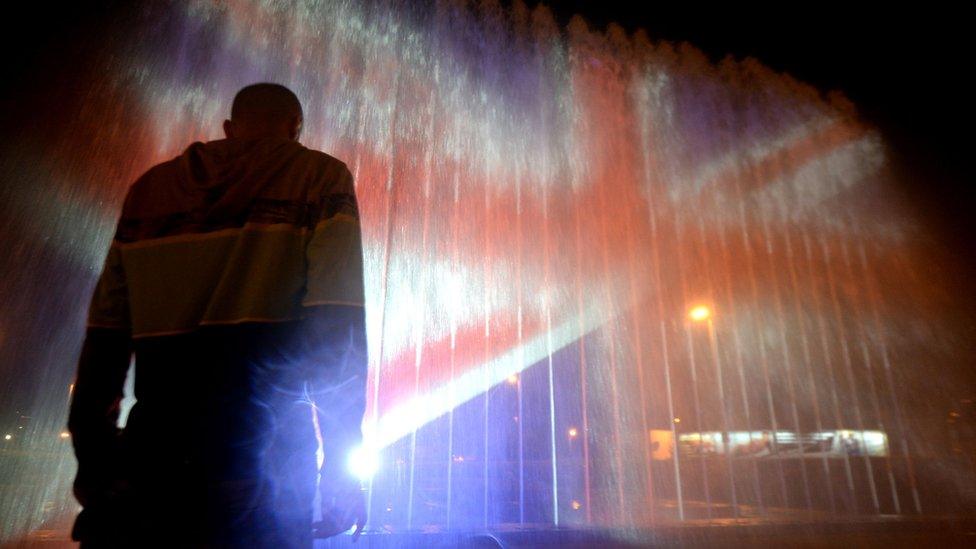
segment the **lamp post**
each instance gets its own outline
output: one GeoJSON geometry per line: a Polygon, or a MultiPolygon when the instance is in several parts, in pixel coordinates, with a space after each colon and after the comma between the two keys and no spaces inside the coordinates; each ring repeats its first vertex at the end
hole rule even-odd
{"type": "Polygon", "coordinates": [[[712,309],[705,305],[696,305],[689,310],[688,316],[693,324],[705,324],[708,338],[710,351],[717,376],[719,398],[723,422],[722,443],[722,450],[726,457],[729,475],[731,504],[734,517],[739,518],[735,478],[730,441],[728,417],[724,391],[724,382],[716,332],[714,326],[712,309]]]}

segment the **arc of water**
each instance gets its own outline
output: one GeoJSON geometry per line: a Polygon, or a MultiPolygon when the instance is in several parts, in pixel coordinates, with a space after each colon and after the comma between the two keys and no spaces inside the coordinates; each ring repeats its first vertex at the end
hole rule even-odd
{"type": "Polygon", "coordinates": [[[685,520],[685,511],[680,467],[678,437],[676,428],[674,403],[672,386],[667,327],[662,291],[662,282],[660,268],[659,244],[656,217],[652,206],[650,210],[651,236],[657,309],[660,326],[660,335],[665,386],[668,411],[668,421],[671,434],[672,448],[672,457],[676,496],[680,521],[685,520]]]}
{"type": "MultiPolygon", "coordinates": [[[[691,376],[693,403],[696,423],[695,427],[699,435],[703,437],[703,431],[700,394],[698,380],[697,365],[691,329],[686,323],[684,331],[691,376]]],[[[688,302],[688,292],[685,272],[686,266],[683,252],[684,247],[681,234],[682,220],[675,209],[674,216],[677,263],[679,268],[681,303],[685,306],[688,302]]],[[[712,505],[708,470],[706,460],[702,453],[703,445],[699,443],[696,448],[700,465],[706,508],[707,518],[712,518],[712,505]]]]}
{"type": "MultiPolygon", "coordinates": [[[[828,339],[828,329],[823,313],[819,294],[816,289],[812,289],[813,307],[816,312],[817,325],[821,352],[824,358],[830,391],[832,409],[835,421],[835,429],[843,428],[843,416],[841,412],[834,371],[832,355],[828,339]]],[[[857,498],[849,456],[844,451],[843,458],[845,476],[851,508],[856,511],[857,507],[857,498]]],[[[808,266],[808,279],[814,280],[815,273],[811,237],[804,232],[803,239],[806,259],[808,266]]]]}
{"type": "MultiPolygon", "coordinates": [[[[424,335],[427,324],[427,305],[429,293],[428,280],[431,269],[423,268],[420,277],[419,285],[420,293],[420,301],[414,326],[415,337],[414,342],[415,347],[414,366],[414,396],[419,395],[420,389],[421,371],[423,363],[424,335]]],[[[430,189],[433,172],[433,152],[428,149],[423,160],[423,205],[421,246],[420,251],[423,262],[429,258],[428,250],[429,244],[430,207],[431,199],[430,189]]],[[[407,526],[408,530],[413,528],[413,518],[415,493],[417,436],[418,430],[414,428],[411,432],[410,451],[410,468],[408,492],[407,526]]],[[[428,106],[430,110],[428,114],[429,118],[428,136],[432,138],[434,134],[436,95],[436,90],[431,96],[428,106]]],[[[439,69],[439,64],[435,62],[434,67],[434,77],[436,80],[439,69]]]]}
{"type": "MultiPolygon", "coordinates": [[[[459,169],[456,164],[453,168],[453,205],[451,247],[451,255],[452,269],[455,277],[460,271],[459,229],[460,225],[460,176],[459,169]]],[[[446,525],[448,530],[452,528],[453,510],[453,478],[454,456],[454,409],[453,405],[448,411],[448,447],[446,509],[446,525]]],[[[455,379],[457,354],[457,309],[452,307],[449,318],[450,326],[450,339],[449,366],[451,379],[455,379]]],[[[455,402],[456,398],[453,384],[451,384],[451,401],[455,402]]]]}
{"type": "MultiPolygon", "coordinates": [[[[830,298],[836,323],[841,330],[838,338],[841,346],[841,356],[853,405],[854,418],[857,429],[863,432],[864,424],[860,401],[858,396],[851,357],[846,335],[844,333],[844,317],[841,307],[836,285],[836,278],[830,256],[829,248],[826,240],[822,234],[819,238],[821,251],[827,266],[827,278],[830,298]]],[[[880,505],[870,457],[865,453],[862,457],[867,477],[873,509],[876,514],[880,514],[880,505]]]]}
{"type": "MultiPolygon", "coordinates": [[[[634,271],[637,262],[633,212],[633,208],[627,208],[625,220],[628,244],[629,268],[630,310],[631,328],[634,340],[633,345],[638,377],[639,400],[641,409],[640,413],[645,465],[647,505],[649,509],[650,522],[653,524],[655,520],[655,507],[653,473],[652,469],[653,459],[650,436],[646,395],[645,364],[639,312],[641,299],[637,288],[638,277],[634,271]]],[[[644,174],[645,181],[649,180],[648,167],[645,159],[644,174]]]]}
{"type": "MultiPolygon", "coordinates": [[[[390,144],[388,170],[386,175],[385,210],[384,221],[386,225],[383,248],[383,265],[381,277],[381,291],[380,300],[381,306],[379,324],[380,328],[378,354],[373,375],[373,415],[371,428],[375,429],[379,422],[379,401],[381,376],[380,375],[384,361],[386,334],[387,311],[389,296],[388,290],[391,256],[391,245],[394,227],[393,219],[396,213],[395,206],[394,165],[393,160],[397,154],[397,140],[390,138],[390,144]]],[[[395,136],[397,131],[399,110],[394,103],[390,132],[390,136],[395,136]]],[[[373,500],[374,477],[370,477],[368,484],[367,506],[372,512],[373,500]]],[[[394,101],[398,101],[401,84],[400,73],[397,71],[394,81],[394,101]]]]}
{"type": "MultiPolygon", "coordinates": [[[[543,185],[542,198],[543,219],[544,295],[544,309],[546,328],[546,351],[549,407],[550,421],[550,438],[552,489],[553,522],[556,527],[560,524],[557,456],[556,443],[555,395],[554,384],[553,359],[554,348],[552,337],[552,320],[550,288],[551,272],[550,239],[550,227],[548,193],[548,185],[543,185]]],[[[586,505],[588,521],[590,517],[589,485],[586,484],[586,505]]],[[[587,448],[586,431],[586,421],[584,412],[583,427],[584,448],[587,448]]],[[[583,337],[580,329],[580,344],[582,345],[583,337]]],[[[582,315],[577,320],[582,324],[582,315]]],[[[583,401],[585,404],[585,389],[583,401]]]]}
{"type": "MultiPolygon", "coordinates": [[[[741,337],[738,308],[733,297],[733,281],[729,269],[724,269],[723,273],[724,291],[728,317],[737,319],[729,324],[732,335],[733,350],[738,377],[745,424],[749,430],[749,438],[750,444],[754,441],[753,434],[752,412],[745,370],[743,345],[741,337]]],[[[753,489],[759,509],[761,514],[766,514],[765,502],[760,482],[759,466],[757,460],[750,459],[753,483],[753,489]]],[[[731,266],[731,259],[725,225],[718,227],[719,245],[723,263],[727,266],[731,266]]],[[[736,199],[740,204],[743,199],[740,189],[738,180],[743,170],[736,170],[732,178],[736,199]]],[[[745,223],[740,209],[740,223],[745,223]]],[[[737,117],[734,122],[742,122],[737,117]]]]}
{"type": "MultiPolygon", "coordinates": [[[[807,375],[807,383],[810,388],[812,396],[812,407],[814,415],[815,426],[818,432],[824,432],[822,417],[808,338],[806,331],[805,315],[800,300],[800,289],[792,244],[791,232],[787,232],[785,236],[785,246],[793,299],[794,310],[799,326],[802,359],[807,375]]],[[[821,460],[831,512],[836,514],[836,505],[827,453],[821,452],[821,460]]]]}
{"type": "Polygon", "coordinates": [[[878,335],[881,350],[882,362],[889,393],[893,404],[896,427],[899,433],[903,455],[906,461],[907,470],[910,488],[916,513],[922,514],[922,507],[917,487],[913,459],[909,448],[907,435],[904,427],[902,406],[893,377],[887,345],[887,339],[883,327],[879,310],[879,297],[873,273],[868,268],[863,239],[858,241],[858,250],[862,274],[866,282],[873,319],[878,335]]]}
{"type": "MultiPolygon", "coordinates": [[[[655,208],[656,202],[648,199],[648,219],[650,227],[650,239],[652,266],[656,310],[660,325],[660,335],[661,349],[668,415],[668,423],[671,435],[673,471],[679,520],[685,520],[685,513],[680,468],[676,425],[674,421],[675,416],[670,369],[669,350],[663,293],[659,247],[660,243],[655,208]]],[[[653,177],[660,171],[655,158],[651,153],[650,130],[651,121],[645,116],[641,126],[642,150],[645,177],[643,183],[647,196],[653,196],[653,177]]]]}
{"type": "Polygon", "coordinates": [[[780,288],[779,271],[774,260],[772,239],[769,228],[767,216],[762,216],[762,233],[767,249],[767,257],[772,278],[772,291],[779,336],[783,359],[783,367],[786,371],[787,388],[790,404],[790,408],[797,440],[801,476],[803,484],[804,500],[809,514],[813,511],[807,468],[804,456],[803,439],[798,410],[794,376],[793,372],[792,355],[786,334],[785,315],[780,288]]]}
{"type": "MultiPolygon", "coordinates": [[[[888,480],[893,504],[896,514],[901,514],[901,507],[891,461],[891,453],[888,449],[887,435],[888,435],[881,409],[879,396],[877,391],[871,357],[867,345],[867,334],[863,322],[857,321],[857,329],[859,344],[869,386],[871,401],[880,431],[885,434],[884,442],[886,451],[885,462],[886,473],[888,480]]],[[[842,247],[842,256],[846,271],[849,280],[855,280],[847,246],[845,243],[842,247]]],[[[866,284],[866,280],[862,278],[862,282],[866,284]]]]}
{"type": "MultiPolygon", "coordinates": [[[[493,230],[490,185],[483,185],[484,191],[484,209],[485,215],[484,230],[484,248],[483,271],[485,288],[483,297],[484,317],[484,356],[487,361],[491,356],[491,293],[493,286],[490,260],[493,256],[492,239],[493,230]]],[[[483,525],[486,529],[489,525],[489,476],[490,414],[490,396],[492,384],[489,375],[489,371],[486,367],[483,371],[483,380],[484,384],[483,395],[484,408],[483,435],[483,525]]],[[[486,158],[483,168],[485,174],[489,172],[486,158]]]]}
{"type": "Polygon", "coordinates": [[[577,316],[580,336],[579,343],[579,358],[581,401],[584,493],[586,504],[586,521],[592,523],[592,510],[589,445],[588,397],[586,380],[587,370],[585,316],[585,310],[580,267],[583,261],[583,256],[581,228],[581,215],[579,201],[576,201],[575,210],[576,221],[575,228],[576,262],[577,268],[576,279],[577,316]]]}
{"type": "MultiPolygon", "coordinates": [[[[706,325],[709,348],[716,374],[716,384],[719,400],[722,425],[722,446],[728,468],[731,506],[735,518],[739,518],[739,510],[735,474],[730,437],[730,424],[724,384],[725,382],[717,335],[712,317],[706,320],[706,325]]],[[[707,291],[709,296],[715,296],[712,263],[705,251],[706,237],[703,217],[699,217],[698,222],[699,244],[699,256],[704,270],[707,274],[707,291]]]]}
{"type": "MultiPolygon", "coordinates": [[[[619,508],[616,517],[625,517],[628,511],[624,493],[624,480],[626,473],[623,464],[623,450],[620,430],[622,421],[620,410],[618,383],[618,366],[616,342],[616,338],[612,336],[606,338],[609,345],[608,353],[610,361],[610,388],[613,419],[612,434],[617,478],[614,479],[616,486],[619,508]]],[[[604,286],[607,307],[606,312],[608,324],[604,329],[616,322],[615,296],[612,288],[613,280],[609,257],[609,249],[607,219],[607,207],[605,193],[606,185],[601,185],[599,194],[602,249],[602,257],[605,277],[604,286]]]]}
{"type": "MultiPolygon", "coordinates": [[[[523,293],[522,270],[523,248],[522,213],[522,171],[516,168],[515,183],[516,209],[516,259],[515,263],[517,330],[517,361],[520,369],[524,367],[525,358],[523,338],[523,293]]],[[[518,451],[518,478],[519,520],[520,525],[525,524],[525,515],[524,436],[523,405],[523,387],[521,377],[516,382],[516,388],[518,427],[517,439],[518,451]]],[[[554,403],[550,403],[550,407],[554,407],[554,403]]]]}
{"type": "MultiPolygon", "coordinates": [[[[788,505],[787,487],[782,462],[780,458],[777,437],[779,427],[774,403],[769,370],[768,358],[765,346],[765,337],[762,325],[761,318],[754,318],[758,335],[758,347],[760,363],[763,376],[766,403],[772,431],[771,444],[777,469],[780,487],[781,500],[784,505],[788,505]]],[[[753,303],[759,303],[759,292],[754,263],[754,254],[750,236],[748,232],[747,218],[745,212],[745,202],[738,179],[736,177],[733,184],[738,204],[740,234],[745,251],[747,271],[753,303]]]]}
{"type": "MultiPolygon", "coordinates": [[[[738,376],[745,423],[749,431],[749,442],[753,442],[752,420],[750,400],[748,394],[748,386],[746,378],[741,337],[737,321],[731,322],[732,342],[736,368],[738,376]]],[[[765,514],[764,500],[759,480],[758,462],[754,459],[750,459],[755,497],[761,513],[765,514]]],[[[724,274],[726,303],[728,304],[728,313],[731,318],[738,319],[737,309],[732,301],[732,283],[730,274],[727,269],[724,274]]],[[[720,245],[723,261],[726,265],[730,265],[730,256],[724,228],[719,231],[720,245]]]]}

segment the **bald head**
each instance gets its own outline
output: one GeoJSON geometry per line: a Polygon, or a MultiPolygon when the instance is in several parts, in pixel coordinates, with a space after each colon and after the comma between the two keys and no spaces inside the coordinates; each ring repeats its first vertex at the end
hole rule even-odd
{"type": "Polygon", "coordinates": [[[237,93],[233,101],[230,120],[224,120],[224,130],[228,138],[249,139],[257,139],[265,137],[278,137],[297,140],[301,129],[303,118],[302,107],[296,95],[285,86],[271,83],[260,83],[246,86],[237,93]]]}

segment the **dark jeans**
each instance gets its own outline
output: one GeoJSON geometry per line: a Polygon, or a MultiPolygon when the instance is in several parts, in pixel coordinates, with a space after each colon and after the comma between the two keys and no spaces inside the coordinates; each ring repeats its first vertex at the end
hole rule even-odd
{"type": "MultiPolygon", "coordinates": [[[[324,330],[297,324],[257,324],[209,328],[190,334],[136,341],[136,403],[113,456],[105,456],[115,465],[99,472],[117,479],[119,488],[91,501],[77,521],[74,535],[85,547],[156,546],[311,548],[312,503],[315,495],[317,438],[313,410],[317,412],[327,464],[343,463],[350,448],[360,441],[359,425],[365,403],[365,340],[339,332],[315,339],[324,330]]],[[[98,464],[80,463],[80,472],[99,468],[98,464]]],[[[334,478],[341,471],[327,471],[322,478],[334,478]]]]}

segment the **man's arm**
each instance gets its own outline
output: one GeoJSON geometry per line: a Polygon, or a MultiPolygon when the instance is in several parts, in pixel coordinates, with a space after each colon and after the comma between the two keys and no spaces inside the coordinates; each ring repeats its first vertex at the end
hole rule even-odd
{"type": "Polygon", "coordinates": [[[118,475],[119,431],[117,424],[125,379],[131,358],[131,340],[129,322],[127,288],[119,249],[113,243],[94,293],[89,311],[89,322],[72,394],[68,424],[78,462],[78,472],[75,482],[75,495],[82,505],[88,507],[109,496],[118,475]]]}
{"type": "Polygon", "coordinates": [[[306,339],[313,346],[312,361],[314,365],[310,372],[310,396],[315,403],[316,417],[325,447],[325,460],[322,470],[322,478],[334,481],[344,479],[347,484],[359,484],[346,468],[349,454],[362,443],[361,425],[366,403],[367,362],[365,332],[365,318],[363,308],[350,306],[319,306],[310,311],[305,323],[306,339]]]}
{"type": "Polygon", "coordinates": [[[367,365],[362,243],[358,211],[351,174],[343,165],[334,183],[323,197],[320,206],[322,217],[316,225],[307,249],[306,293],[302,301],[306,314],[304,327],[313,366],[308,377],[324,448],[325,460],[321,473],[321,489],[325,522],[319,529],[319,535],[327,536],[357,524],[361,529],[366,517],[365,504],[358,493],[359,481],[347,469],[347,460],[352,450],[362,443],[361,424],[365,409],[367,365]],[[331,509],[333,500],[345,504],[345,509],[331,509]],[[336,524],[325,524],[331,512],[336,524]]]}

